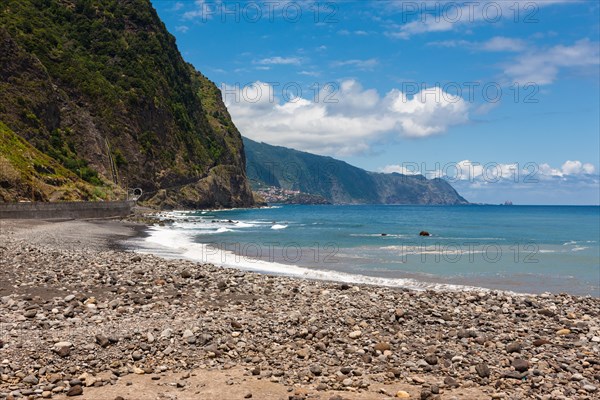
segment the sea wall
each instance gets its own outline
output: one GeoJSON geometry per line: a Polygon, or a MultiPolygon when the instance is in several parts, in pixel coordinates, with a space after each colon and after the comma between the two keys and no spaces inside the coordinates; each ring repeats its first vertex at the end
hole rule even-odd
{"type": "Polygon", "coordinates": [[[130,214],[135,201],[112,201],[108,202],[32,202],[10,203],[0,203],[0,219],[58,219],[73,218],[77,219],[88,218],[122,217],[130,214]]]}

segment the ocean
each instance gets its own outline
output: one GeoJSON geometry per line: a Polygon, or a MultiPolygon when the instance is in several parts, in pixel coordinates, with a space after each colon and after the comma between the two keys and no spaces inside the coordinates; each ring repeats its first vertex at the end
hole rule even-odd
{"type": "Polygon", "coordinates": [[[286,205],[264,208],[162,213],[162,218],[174,220],[163,227],[151,227],[147,237],[136,239],[128,245],[138,251],[173,258],[182,258],[260,272],[354,283],[365,283],[422,290],[433,289],[462,290],[480,288],[533,294],[547,292],[600,297],[600,206],[407,206],[385,205],[332,205],[328,206],[286,205]],[[424,237],[418,234],[425,230],[432,236],[424,237]]]}

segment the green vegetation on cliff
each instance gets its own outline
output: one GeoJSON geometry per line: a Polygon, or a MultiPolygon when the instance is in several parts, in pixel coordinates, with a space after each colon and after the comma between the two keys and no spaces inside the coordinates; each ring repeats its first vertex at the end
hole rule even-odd
{"type": "Polygon", "coordinates": [[[0,120],[15,133],[69,171],[75,172],[88,184],[110,189],[106,182],[112,181],[123,187],[141,187],[152,196],[151,202],[158,205],[196,207],[252,205],[254,199],[245,178],[243,142],[222,101],[217,87],[182,59],[173,36],[168,33],[149,0],[4,0],[0,5],[0,103],[0,120]]]}
{"type": "Polygon", "coordinates": [[[78,175],[64,167],[54,159],[36,149],[25,140],[17,135],[0,121],[0,201],[16,201],[25,199],[34,201],[61,200],[80,200],[84,199],[103,200],[111,200],[111,194],[120,194],[118,190],[109,184],[102,188],[102,182],[94,186],[88,183],[78,175]]]}
{"type": "Polygon", "coordinates": [[[247,161],[247,175],[255,189],[273,187],[299,191],[323,197],[332,203],[343,204],[467,204],[466,200],[459,195],[445,180],[438,179],[429,180],[420,175],[411,176],[394,173],[388,174],[369,172],[330,157],[320,156],[287,148],[260,143],[244,138],[247,161]]]}

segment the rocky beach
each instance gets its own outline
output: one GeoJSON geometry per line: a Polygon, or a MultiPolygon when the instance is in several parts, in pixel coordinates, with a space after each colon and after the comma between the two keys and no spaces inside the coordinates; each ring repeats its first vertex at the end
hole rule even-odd
{"type": "Polygon", "coordinates": [[[137,234],[144,226],[122,221],[68,221],[62,222],[0,221],[0,399],[74,398],[107,400],[178,399],[340,400],[345,399],[600,399],[600,299],[562,294],[523,295],[494,291],[410,291],[401,289],[305,280],[246,272],[209,265],[133,253],[118,247],[118,241],[137,234]]]}

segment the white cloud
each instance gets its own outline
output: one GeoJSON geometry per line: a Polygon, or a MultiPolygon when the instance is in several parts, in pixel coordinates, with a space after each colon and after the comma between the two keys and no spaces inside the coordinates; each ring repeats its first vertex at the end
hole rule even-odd
{"type": "Polygon", "coordinates": [[[254,61],[255,64],[268,65],[299,65],[302,60],[296,57],[288,57],[274,56],[276,57],[265,58],[260,60],[254,61]]]}
{"type": "Polygon", "coordinates": [[[180,26],[178,26],[174,29],[178,32],[184,33],[188,32],[190,28],[188,26],[182,25],[180,26]]]}
{"type": "Polygon", "coordinates": [[[400,116],[396,121],[401,127],[406,136],[415,137],[424,137],[445,132],[448,126],[460,125],[468,122],[468,104],[461,98],[450,94],[437,87],[434,87],[423,90],[419,93],[409,100],[406,95],[398,90],[392,90],[386,97],[390,102],[390,109],[400,116]]]}
{"type": "Polygon", "coordinates": [[[538,164],[530,162],[520,163],[477,162],[469,160],[464,160],[454,163],[430,165],[408,162],[384,166],[378,171],[388,173],[395,172],[410,175],[422,174],[428,178],[444,178],[452,182],[464,181],[472,183],[479,187],[483,184],[503,182],[522,183],[534,183],[557,179],[565,180],[579,177],[588,178],[595,175],[596,167],[592,164],[579,161],[565,161],[560,168],[553,168],[547,163],[538,164]]]}
{"type": "Polygon", "coordinates": [[[498,52],[507,51],[516,52],[521,51],[525,49],[526,45],[524,41],[520,39],[516,39],[499,36],[496,36],[485,42],[481,44],[481,49],[487,51],[493,51],[498,52]]]}
{"type": "MultiPolygon", "coordinates": [[[[194,9],[187,11],[183,13],[183,18],[188,20],[192,19],[201,18],[204,20],[212,19],[215,12],[215,7],[221,3],[217,0],[213,3],[209,3],[205,0],[194,0],[194,9]]],[[[182,6],[178,8],[178,10],[183,8],[183,4],[179,3],[176,3],[175,7],[178,7],[178,4],[182,6]]]]}
{"type": "Polygon", "coordinates": [[[431,19],[427,19],[424,21],[413,21],[401,26],[397,32],[388,32],[387,35],[393,37],[404,39],[408,39],[413,35],[420,34],[428,32],[438,32],[449,31],[454,28],[454,24],[444,19],[440,20],[431,19]]]}
{"type": "Polygon", "coordinates": [[[571,175],[577,175],[594,174],[595,170],[595,166],[590,163],[583,163],[577,160],[575,161],[568,160],[564,163],[563,163],[560,169],[556,169],[551,167],[547,164],[540,164],[540,171],[543,176],[565,177],[571,175]]]}
{"type": "Polygon", "coordinates": [[[512,164],[501,164],[491,163],[482,165],[466,160],[460,163],[463,167],[471,164],[471,173],[464,174],[467,169],[462,168],[463,174],[457,176],[452,172],[445,177],[462,196],[473,202],[496,203],[502,203],[507,200],[512,200],[516,204],[600,204],[600,178],[594,165],[577,161],[567,161],[559,167],[552,167],[548,163],[536,164],[532,163],[512,164]]]}
{"type": "Polygon", "coordinates": [[[582,165],[582,172],[586,174],[594,174],[596,170],[594,165],[590,163],[586,163],[582,165]]]}
{"type": "Polygon", "coordinates": [[[397,165],[388,165],[380,169],[379,172],[388,173],[397,173],[405,175],[417,175],[421,173],[416,169],[410,168],[409,166],[403,165],[399,165],[395,164],[397,165]]]}
{"type": "Polygon", "coordinates": [[[560,70],[568,68],[577,68],[594,67],[600,65],[600,51],[598,42],[592,42],[588,39],[583,39],[576,42],[572,46],[559,45],[546,49],[534,49],[524,52],[515,60],[511,63],[505,66],[504,73],[514,81],[525,83],[532,82],[538,85],[545,85],[554,82],[557,77],[560,70]]]}
{"type": "Polygon", "coordinates": [[[445,40],[443,41],[436,41],[428,42],[427,45],[430,46],[445,47],[449,48],[464,47],[471,47],[473,46],[473,42],[468,41],[464,40],[445,40]]]}
{"type": "Polygon", "coordinates": [[[452,48],[461,47],[477,51],[506,52],[520,52],[526,48],[526,43],[520,39],[516,39],[500,36],[496,36],[484,42],[476,42],[464,40],[449,40],[428,42],[427,45],[432,46],[452,48]]]}
{"type": "Polygon", "coordinates": [[[523,40],[497,36],[483,42],[476,42],[464,40],[457,40],[435,41],[426,43],[430,46],[453,48],[464,48],[475,51],[512,52],[520,53],[512,61],[503,65],[503,72],[508,83],[519,82],[520,84],[533,83],[541,86],[553,83],[561,70],[583,68],[595,68],[597,74],[597,68],[600,63],[600,43],[592,42],[588,39],[582,39],[571,45],[558,45],[547,48],[541,48],[530,46],[523,40]]]}
{"type": "Polygon", "coordinates": [[[333,91],[331,87],[321,90],[316,97],[311,93],[302,97],[288,98],[278,93],[281,89],[262,82],[242,88],[226,87],[223,91],[224,100],[242,134],[254,139],[277,145],[281,145],[322,154],[345,155],[366,152],[372,143],[390,134],[407,137],[425,137],[446,132],[448,128],[468,122],[469,105],[461,98],[450,95],[438,88],[428,89],[409,99],[404,93],[395,89],[382,96],[374,89],[364,89],[356,80],[345,80],[333,91]]]}
{"type": "Polygon", "coordinates": [[[476,24],[484,24],[493,25],[499,23],[503,20],[513,20],[518,17],[518,22],[523,22],[527,19],[533,21],[538,17],[538,7],[546,7],[550,5],[573,2],[570,0],[547,0],[539,2],[532,2],[528,0],[499,1],[493,0],[482,0],[475,2],[436,1],[406,2],[401,1],[385,3],[392,6],[393,11],[402,13],[402,24],[394,25],[386,34],[392,37],[407,39],[415,35],[436,32],[446,32],[455,30],[459,28],[476,24]]]}
{"type": "Polygon", "coordinates": [[[304,71],[300,71],[299,74],[302,75],[316,77],[320,76],[320,73],[316,71],[310,71],[302,70],[304,71]]]}
{"type": "Polygon", "coordinates": [[[339,61],[335,61],[330,64],[334,67],[338,67],[351,66],[361,69],[365,70],[372,69],[378,65],[379,61],[374,58],[363,60],[359,59],[355,59],[339,61]]]}

